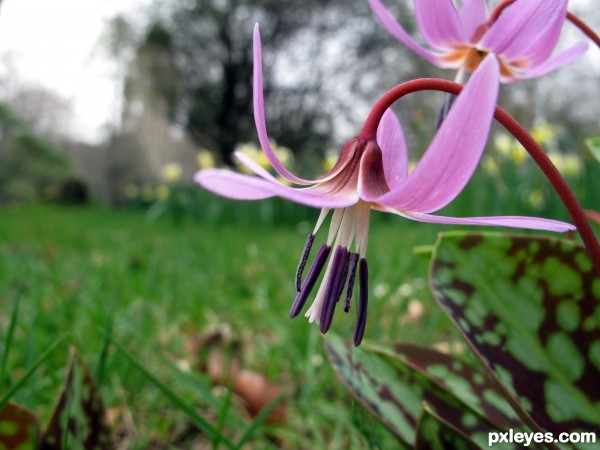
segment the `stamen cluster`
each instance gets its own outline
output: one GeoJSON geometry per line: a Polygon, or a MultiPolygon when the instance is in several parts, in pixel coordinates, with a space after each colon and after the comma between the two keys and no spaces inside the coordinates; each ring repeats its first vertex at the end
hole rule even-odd
{"type": "MultiPolygon", "coordinates": [[[[311,265],[306,278],[302,282],[302,278],[315,238],[316,231],[308,235],[296,272],[296,287],[297,293],[290,311],[290,318],[296,318],[302,310],[329,258],[333,246],[335,250],[327,268],[321,285],[313,303],[306,314],[310,322],[318,322],[321,333],[326,333],[331,326],[335,310],[345,290],[344,303],[344,312],[349,313],[357,272],[359,281],[358,311],[354,339],[355,345],[359,345],[364,335],[368,298],[368,265],[364,253],[366,253],[366,230],[369,219],[369,205],[358,204],[351,207],[337,210],[333,213],[328,241],[321,246],[311,265]],[[356,244],[357,252],[349,250],[353,240],[356,244]],[[362,239],[356,235],[356,230],[361,230],[362,239]],[[336,237],[335,244],[331,244],[334,236],[336,237]]],[[[329,210],[324,209],[315,229],[320,226],[329,210]]]]}

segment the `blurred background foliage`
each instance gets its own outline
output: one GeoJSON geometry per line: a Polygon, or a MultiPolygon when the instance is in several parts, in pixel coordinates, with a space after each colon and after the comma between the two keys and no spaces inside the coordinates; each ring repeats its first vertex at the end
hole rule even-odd
{"type": "Polygon", "coordinates": [[[57,200],[61,194],[61,189],[65,189],[68,184],[75,182],[75,171],[70,160],[51,140],[33,131],[29,123],[22,118],[8,105],[0,102],[0,191],[2,200],[6,202],[24,202],[57,200]]]}
{"type": "MultiPolygon", "coordinates": [[[[386,90],[403,81],[424,76],[453,77],[453,73],[436,70],[392,39],[379,26],[365,0],[339,2],[328,0],[155,0],[141,17],[116,16],[109,22],[104,42],[105,53],[116,62],[115,88],[121,100],[103,143],[79,143],[76,135],[63,128],[69,105],[57,95],[37,87],[21,85],[8,74],[0,81],[6,99],[0,111],[1,126],[0,157],[3,162],[0,187],[0,202],[57,199],[64,183],[78,180],[89,198],[110,206],[149,205],[166,197],[162,174],[168,164],[180,166],[179,184],[189,185],[202,157],[204,165],[234,165],[230,155],[237,147],[256,142],[252,108],[252,30],[255,22],[261,25],[264,59],[266,104],[269,133],[277,144],[290,150],[289,162],[298,173],[313,177],[324,170],[345,140],[356,134],[372,105],[386,90]]],[[[569,177],[581,195],[593,191],[588,183],[597,179],[597,169],[583,140],[599,134],[600,105],[585,94],[598,86],[598,50],[592,47],[593,56],[540,79],[503,86],[500,103],[529,129],[551,128],[553,136],[542,143],[557,156],[570,161],[578,160],[580,169],[569,177]]],[[[493,153],[486,156],[487,182],[507,200],[530,199],[515,203],[516,214],[529,202],[535,211],[552,202],[533,165],[493,153]]],[[[434,133],[434,117],[444,97],[438,93],[418,93],[401,100],[395,107],[403,121],[413,160],[417,160],[434,133]]],[[[405,1],[389,5],[409,31],[415,29],[411,2],[405,1]]],[[[599,13],[588,4],[580,4],[587,20],[593,24],[599,13]]],[[[581,38],[575,29],[566,24],[563,42],[581,38]]],[[[482,201],[484,212],[490,209],[490,202],[482,201]]]]}

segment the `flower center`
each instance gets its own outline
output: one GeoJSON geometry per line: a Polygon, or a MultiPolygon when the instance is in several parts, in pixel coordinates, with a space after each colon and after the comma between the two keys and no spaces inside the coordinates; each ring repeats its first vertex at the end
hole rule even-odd
{"type": "MultiPolygon", "coordinates": [[[[453,51],[442,56],[442,59],[446,62],[463,68],[470,72],[474,72],[489,52],[475,47],[465,46],[459,46],[453,51]]],[[[509,62],[501,55],[496,55],[500,64],[500,70],[502,78],[514,78],[520,69],[525,69],[527,65],[520,61],[513,61],[509,62]]]]}
{"type": "Polygon", "coordinates": [[[301,257],[296,276],[296,284],[297,294],[290,311],[290,317],[293,318],[299,315],[308,297],[311,293],[325,265],[329,261],[313,303],[305,314],[309,321],[318,323],[322,333],[326,333],[331,326],[335,310],[345,290],[344,311],[349,312],[357,273],[359,281],[358,316],[354,337],[354,345],[359,345],[363,338],[366,322],[366,312],[368,300],[368,269],[366,254],[370,213],[370,203],[360,200],[355,204],[345,208],[335,209],[332,215],[327,240],[320,248],[312,263],[306,278],[301,280],[317,231],[330,213],[328,209],[322,210],[314,230],[308,237],[301,257]],[[333,256],[329,258],[332,248],[334,249],[333,256]],[[350,250],[353,245],[355,250],[350,250]]]}

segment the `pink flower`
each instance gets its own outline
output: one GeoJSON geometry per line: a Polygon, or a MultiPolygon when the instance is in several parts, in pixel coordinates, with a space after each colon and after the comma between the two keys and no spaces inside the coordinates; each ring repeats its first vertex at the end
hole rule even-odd
{"type": "Polygon", "coordinates": [[[452,0],[414,0],[415,11],[417,22],[428,48],[417,43],[392,16],[380,0],[369,0],[371,7],[384,27],[394,37],[412,50],[438,67],[460,69],[473,72],[488,53],[494,53],[500,62],[502,81],[506,82],[543,75],[567,64],[585,52],[587,44],[579,43],[561,52],[554,57],[550,57],[557,43],[566,16],[568,0],[521,0],[501,2],[488,19],[484,0],[463,0],[460,9],[456,9],[452,0]]]}
{"type": "Polygon", "coordinates": [[[458,218],[430,215],[448,204],[462,191],[478,164],[486,142],[494,111],[499,85],[497,60],[492,56],[486,58],[459,96],[421,160],[412,172],[408,174],[408,154],[400,122],[390,110],[385,113],[378,127],[376,139],[354,138],[344,144],[337,162],[331,171],[316,180],[301,179],[287,170],[275,155],[268,138],[264,110],[260,34],[257,26],[254,32],[254,113],[260,144],[273,167],[280,176],[301,187],[291,187],[281,182],[243,153],[236,153],[237,158],[258,176],[246,175],[223,169],[206,169],[197,173],[195,179],[202,187],[225,197],[243,200],[256,200],[277,196],[322,210],[313,232],[308,238],[297,272],[296,282],[297,294],[290,313],[291,317],[299,315],[329,258],[323,280],[306,315],[310,322],[318,322],[323,333],[329,329],[335,308],[345,288],[345,311],[349,309],[356,276],[359,280],[358,320],[354,337],[356,346],[361,342],[365,330],[368,293],[367,283],[368,273],[366,256],[370,213],[371,209],[392,213],[417,221],[452,224],[503,226],[558,231],[575,229],[568,223],[529,217],[484,217],[458,218]],[[302,275],[316,234],[331,212],[331,218],[327,239],[318,252],[305,279],[302,275]]]}

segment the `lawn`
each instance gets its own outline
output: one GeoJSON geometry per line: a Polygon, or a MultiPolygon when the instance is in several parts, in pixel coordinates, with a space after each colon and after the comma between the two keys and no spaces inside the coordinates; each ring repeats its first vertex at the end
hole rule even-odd
{"type": "MultiPolygon", "coordinates": [[[[65,338],[13,397],[14,401],[33,410],[46,424],[64,377],[69,347],[74,346],[95,375],[122,448],[216,448],[220,445],[197,429],[184,409],[188,406],[234,441],[253,422],[238,396],[229,396],[227,387],[218,385],[206,361],[218,351],[203,340],[211,333],[217,333],[236,348],[244,368],[254,373],[259,379],[284,388],[285,418],[256,428],[243,448],[387,448],[395,442],[389,433],[365,412],[341,386],[325,358],[319,329],[302,318],[290,320],[287,313],[295,293],[294,275],[300,252],[313,222],[303,220],[278,226],[255,220],[218,220],[176,223],[165,219],[151,220],[140,211],[110,211],[97,207],[74,208],[40,205],[4,208],[0,225],[0,292],[2,296],[0,334],[8,336],[15,301],[20,303],[10,348],[0,347],[7,359],[3,392],[15,384],[59,336],[65,338]],[[174,401],[148,375],[155,377],[180,398],[174,401]],[[119,346],[141,363],[147,373],[135,366],[119,346]]],[[[368,251],[371,299],[366,334],[367,340],[407,340],[411,342],[446,345],[459,339],[444,315],[435,307],[427,286],[428,254],[415,254],[412,248],[433,244],[438,227],[373,214],[368,251]]],[[[343,336],[352,337],[355,315],[336,314],[332,330],[343,336]]]]}

